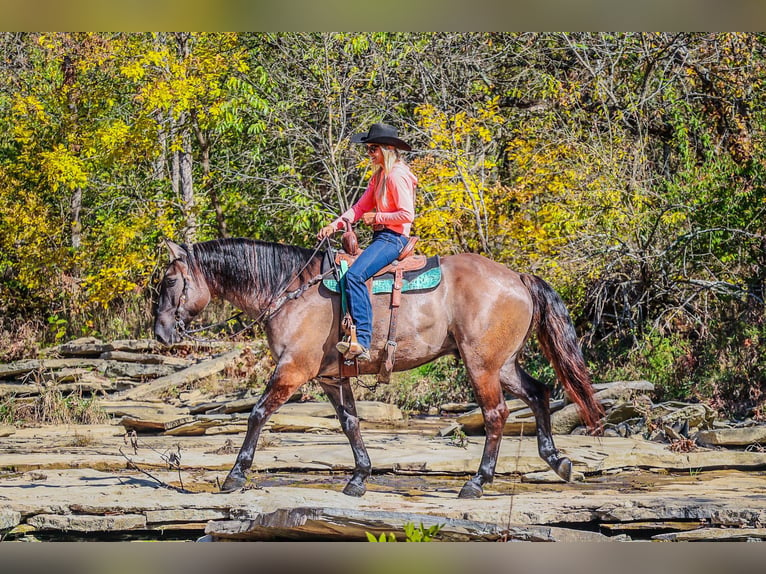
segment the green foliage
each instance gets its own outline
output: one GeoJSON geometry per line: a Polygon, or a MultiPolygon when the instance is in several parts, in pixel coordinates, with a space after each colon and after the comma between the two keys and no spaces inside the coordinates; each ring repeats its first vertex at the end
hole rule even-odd
{"type": "MultiPolygon", "coordinates": [[[[421,523],[417,526],[409,522],[404,525],[405,542],[428,542],[433,541],[436,536],[443,527],[443,525],[433,525],[427,528],[421,523]]],[[[378,539],[372,534],[368,532],[366,534],[368,542],[397,542],[396,536],[392,533],[382,533],[378,539]]]]}
{"type": "Polygon", "coordinates": [[[659,396],[667,400],[688,398],[691,382],[688,378],[689,372],[684,370],[684,359],[689,358],[690,350],[688,342],[681,335],[674,333],[666,335],[653,331],[646,334],[642,342],[631,351],[631,360],[646,377],[655,384],[659,396]]]}
{"type": "Polygon", "coordinates": [[[426,411],[433,406],[437,406],[446,402],[461,402],[473,400],[473,393],[462,362],[451,357],[445,357],[424,365],[408,372],[398,373],[392,386],[388,390],[396,394],[390,400],[406,411],[426,411]]]}
{"type": "Polygon", "coordinates": [[[458,427],[450,437],[450,444],[460,448],[467,449],[468,443],[467,435],[458,427]]]}
{"type": "Polygon", "coordinates": [[[443,527],[443,525],[436,524],[426,528],[424,526],[421,521],[420,526],[416,526],[412,523],[405,523],[404,528],[407,543],[408,542],[431,542],[443,527]]]}

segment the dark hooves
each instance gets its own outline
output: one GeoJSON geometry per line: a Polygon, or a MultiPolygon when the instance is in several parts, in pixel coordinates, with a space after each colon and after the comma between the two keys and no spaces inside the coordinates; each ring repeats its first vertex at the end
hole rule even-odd
{"type": "Polygon", "coordinates": [[[228,493],[233,492],[240,489],[245,486],[246,480],[244,476],[237,476],[229,475],[219,489],[221,493],[228,493]]]}
{"type": "Polygon", "coordinates": [[[562,457],[558,462],[558,467],[554,470],[560,478],[567,482],[571,482],[572,478],[572,464],[570,460],[566,457],[562,457]]]}
{"type": "Polygon", "coordinates": [[[351,482],[348,482],[344,488],[342,492],[346,495],[354,497],[360,497],[364,495],[366,491],[366,486],[363,484],[351,482]]]}
{"type": "Polygon", "coordinates": [[[476,499],[481,497],[483,493],[482,487],[471,481],[467,481],[462,488],[457,498],[466,499],[476,499]]]}

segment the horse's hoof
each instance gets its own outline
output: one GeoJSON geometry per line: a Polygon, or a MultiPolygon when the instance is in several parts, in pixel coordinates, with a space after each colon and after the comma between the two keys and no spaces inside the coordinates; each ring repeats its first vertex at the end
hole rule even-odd
{"type": "Polygon", "coordinates": [[[482,487],[471,481],[467,481],[462,488],[457,498],[466,499],[477,499],[481,497],[483,493],[482,487]]]}
{"type": "Polygon", "coordinates": [[[346,495],[354,497],[359,497],[363,496],[366,492],[366,486],[362,483],[348,482],[344,488],[342,492],[346,495]]]}
{"type": "Polygon", "coordinates": [[[222,493],[229,493],[240,489],[244,486],[246,482],[246,478],[242,475],[235,475],[229,474],[229,475],[221,486],[219,491],[222,493]]]}
{"type": "Polygon", "coordinates": [[[572,480],[572,463],[567,457],[563,457],[558,461],[558,465],[555,471],[559,477],[561,477],[564,481],[569,482],[572,480]]]}

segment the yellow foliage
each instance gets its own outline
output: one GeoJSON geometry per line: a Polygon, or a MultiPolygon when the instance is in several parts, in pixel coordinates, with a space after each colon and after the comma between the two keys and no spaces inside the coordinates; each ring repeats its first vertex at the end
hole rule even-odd
{"type": "Polygon", "coordinates": [[[429,146],[433,151],[431,155],[414,160],[413,166],[419,178],[418,213],[416,228],[422,239],[424,251],[447,253],[460,251],[493,252],[492,228],[496,218],[495,206],[497,195],[503,193],[503,188],[495,180],[494,130],[504,122],[498,113],[497,100],[493,99],[473,112],[462,112],[449,116],[428,103],[416,108],[418,123],[429,134],[429,146]]]}
{"type": "Polygon", "coordinates": [[[41,168],[51,187],[54,191],[59,189],[62,185],[69,190],[84,186],[88,179],[86,168],[82,159],[70,151],[62,144],[58,144],[50,151],[41,153],[41,168]]]}
{"type": "MultiPolygon", "coordinates": [[[[428,104],[416,108],[419,126],[428,134],[431,153],[413,160],[413,169],[420,179],[415,230],[421,238],[424,253],[481,252],[516,269],[539,273],[556,282],[572,282],[573,267],[561,268],[562,249],[607,222],[613,226],[631,216],[625,212],[625,192],[615,186],[614,166],[622,159],[613,156],[600,158],[594,157],[574,138],[555,137],[544,116],[520,123],[514,129],[510,138],[500,129],[507,129],[505,119],[500,116],[495,99],[473,110],[448,115],[428,104]],[[503,159],[505,177],[500,180],[498,159],[503,159]]],[[[590,273],[592,262],[584,262],[576,272],[590,273]]]]}
{"type": "MultiPolygon", "coordinates": [[[[58,296],[62,270],[65,266],[65,252],[59,247],[62,228],[60,218],[38,195],[23,188],[19,182],[10,177],[0,167],[0,187],[4,190],[0,195],[0,272],[10,271],[14,280],[13,284],[23,292],[33,294],[36,299],[54,300],[58,296]]],[[[0,292],[0,301],[10,295],[0,292]]],[[[11,283],[0,284],[6,286],[11,283]]]]}
{"type": "Polygon", "coordinates": [[[80,266],[88,270],[81,284],[85,294],[84,304],[107,308],[112,302],[126,294],[144,287],[153,267],[157,263],[153,237],[159,236],[174,236],[175,226],[169,214],[154,202],[149,202],[125,217],[116,217],[107,220],[101,228],[93,230],[93,235],[86,240],[87,245],[80,252],[80,266]]]}

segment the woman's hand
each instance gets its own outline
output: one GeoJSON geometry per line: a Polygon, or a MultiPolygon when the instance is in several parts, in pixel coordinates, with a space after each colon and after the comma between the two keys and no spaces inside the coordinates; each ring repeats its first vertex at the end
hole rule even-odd
{"type": "Polygon", "coordinates": [[[364,213],[361,219],[365,225],[371,226],[376,223],[375,222],[376,213],[374,212],[366,212],[368,213],[364,213]]]}
{"type": "Polygon", "coordinates": [[[320,229],[317,235],[317,240],[322,240],[328,237],[330,237],[334,234],[336,230],[335,226],[330,224],[320,229]]]}

